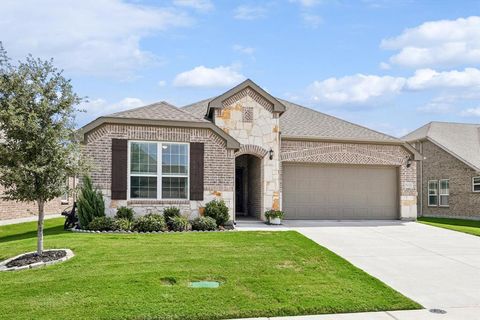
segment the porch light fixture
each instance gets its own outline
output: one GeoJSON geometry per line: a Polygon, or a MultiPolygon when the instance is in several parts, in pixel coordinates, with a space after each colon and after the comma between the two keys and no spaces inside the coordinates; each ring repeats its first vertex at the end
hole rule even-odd
{"type": "Polygon", "coordinates": [[[409,155],[409,157],[407,157],[406,166],[408,168],[410,168],[412,163],[412,159],[409,155]]]}
{"type": "Polygon", "coordinates": [[[272,160],[273,159],[273,155],[274,151],[271,149],[269,151],[269,159],[272,160]]]}

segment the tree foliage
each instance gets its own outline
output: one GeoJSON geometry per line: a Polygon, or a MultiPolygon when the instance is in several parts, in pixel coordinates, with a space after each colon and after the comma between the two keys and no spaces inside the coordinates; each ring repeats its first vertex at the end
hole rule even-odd
{"type": "Polygon", "coordinates": [[[105,217],[105,206],[102,193],[98,190],[94,188],[91,180],[89,176],[85,176],[83,179],[83,182],[80,194],[77,201],[78,207],[78,213],[80,224],[84,228],[88,227],[90,223],[97,217],[105,217]]]}
{"type": "Polygon", "coordinates": [[[64,78],[61,71],[54,67],[52,60],[46,61],[34,58],[30,55],[24,60],[12,65],[0,42],[0,132],[2,136],[0,140],[0,183],[6,188],[5,195],[8,199],[19,201],[36,201],[39,209],[39,234],[38,252],[43,251],[43,231],[43,225],[44,203],[58,197],[67,191],[66,181],[69,176],[73,176],[81,168],[81,160],[79,143],[75,139],[75,107],[81,102],[81,98],[74,93],[70,81],[64,78]]]}

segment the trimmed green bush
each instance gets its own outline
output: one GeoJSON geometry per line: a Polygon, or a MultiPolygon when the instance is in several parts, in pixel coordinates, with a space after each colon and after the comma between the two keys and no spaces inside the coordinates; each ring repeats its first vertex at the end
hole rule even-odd
{"type": "Polygon", "coordinates": [[[215,219],[214,219],[210,217],[199,217],[194,219],[191,223],[192,227],[193,230],[204,231],[211,231],[216,230],[217,226],[215,219]]]}
{"type": "Polygon", "coordinates": [[[130,221],[133,221],[134,214],[134,210],[131,208],[125,207],[121,207],[117,209],[116,216],[114,216],[118,219],[126,219],[130,221]]]}
{"type": "Polygon", "coordinates": [[[139,218],[134,221],[132,226],[132,230],[140,232],[146,232],[163,231],[167,230],[166,224],[163,215],[157,214],[148,214],[139,218]]]}
{"type": "Polygon", "coordinates": [[[133,223],[131,220],[124,218],[119,218],[121,219],[116,219],[116,223],[118,230],[126,231],[130,231],[132,228],[133,223]]]}
{"type": "Polygon", "coordinates": [[[187,231],[191,230],[191,225],[189,221],[186,217],[180,216],[174,216],[174,217],[170,219],[170,230],[175,231],[187,231]]]}
{"type": "Polygon", "coordinates": [[[90,222],[96,217],[105,217],[105,206],[103,196],[101,192],[98,189],[94,188],[90,176],[84,176],[81,191],[77,201],[78,209],[78,214],[80,226],[84,228],[89,226],[90,222]]]}
{"type": "Polygon", "coordinates": [[[228,208],[223,200],[217,201],[219,200],[213,200],[209,202],[208,202],[205,207],[205,216],[213,218],[216,222],[217,226],[221,226],[223,225],[228,221],[229,217],[228,208]]]}
{"type": "Polygon", "coordinates": [[[274,210],[272,209],[265,212],[265,218],[267,219],[271,219],[278,218],[282,219],[284,218],[284,214],[283,211],[278,210],[274,210]]]}
{"type": "Polygon", "coordinates": [[[88,228],[89,230],[102,231],[111,231],[118,230],[117,222],[113,219],[114,218],[102,216],[104,217],[96,217],[88,224],[88,228]]]}
{"type": "Polygon", "coordinates": [[[172,227],[172,219],[176,217],[180,217],[181,216],[180,211],[180,209],[176,207],[169,207],[164,209],[163,214],[166,223],[170,230],[172,227]]]}

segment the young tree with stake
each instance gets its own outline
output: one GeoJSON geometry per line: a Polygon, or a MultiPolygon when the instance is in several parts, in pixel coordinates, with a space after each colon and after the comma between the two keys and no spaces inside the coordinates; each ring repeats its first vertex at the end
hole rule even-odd
{"type": "Polygon", "coordinates": [[[80,147],[75,138],[75,127],[74,122],[76,107],[82,100],[73,90],[70,80],[64,78],[61,71],[54,67],[52,60],[46,61],[29,56],[15,65],[11,64],[0,41],[0,184],[6,188],[5,197],[10,200],[36,202],[38,206],[37,254],[43,254],[43,243],[44,209],[45,203],[58,197],[67,191],[66,180],[78,174],[81,167],[80,147]]]}

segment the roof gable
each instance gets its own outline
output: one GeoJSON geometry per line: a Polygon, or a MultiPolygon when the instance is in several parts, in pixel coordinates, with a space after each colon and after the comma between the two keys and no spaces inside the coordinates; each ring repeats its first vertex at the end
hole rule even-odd
{"type": "Polygon", "coordinates": [[[211,116],[211,110],[217,108],[222,108],[229,105],[243,93],[250,94],[257,98],[258,102],[268,109],[274,112],[283,113],[286,109],[284,105],[277,99],[264,90],[252,81],[252,80],[248,79],[243,82],[219,96],[209,101],[207,106],[207,110],[206,114],[211,116]],[[250,89],[253,92],[249,92],[250,89]]]}
{"type": "Polygon", "coordinates": [[[411,142],[421,140],[428,140],[435,144],[444,150],[457,158],[475,170],[480,172],[480,124],[455,123],[443,122],[432,122],[423,126],[403,137],[404,140],[411,142]]]}

